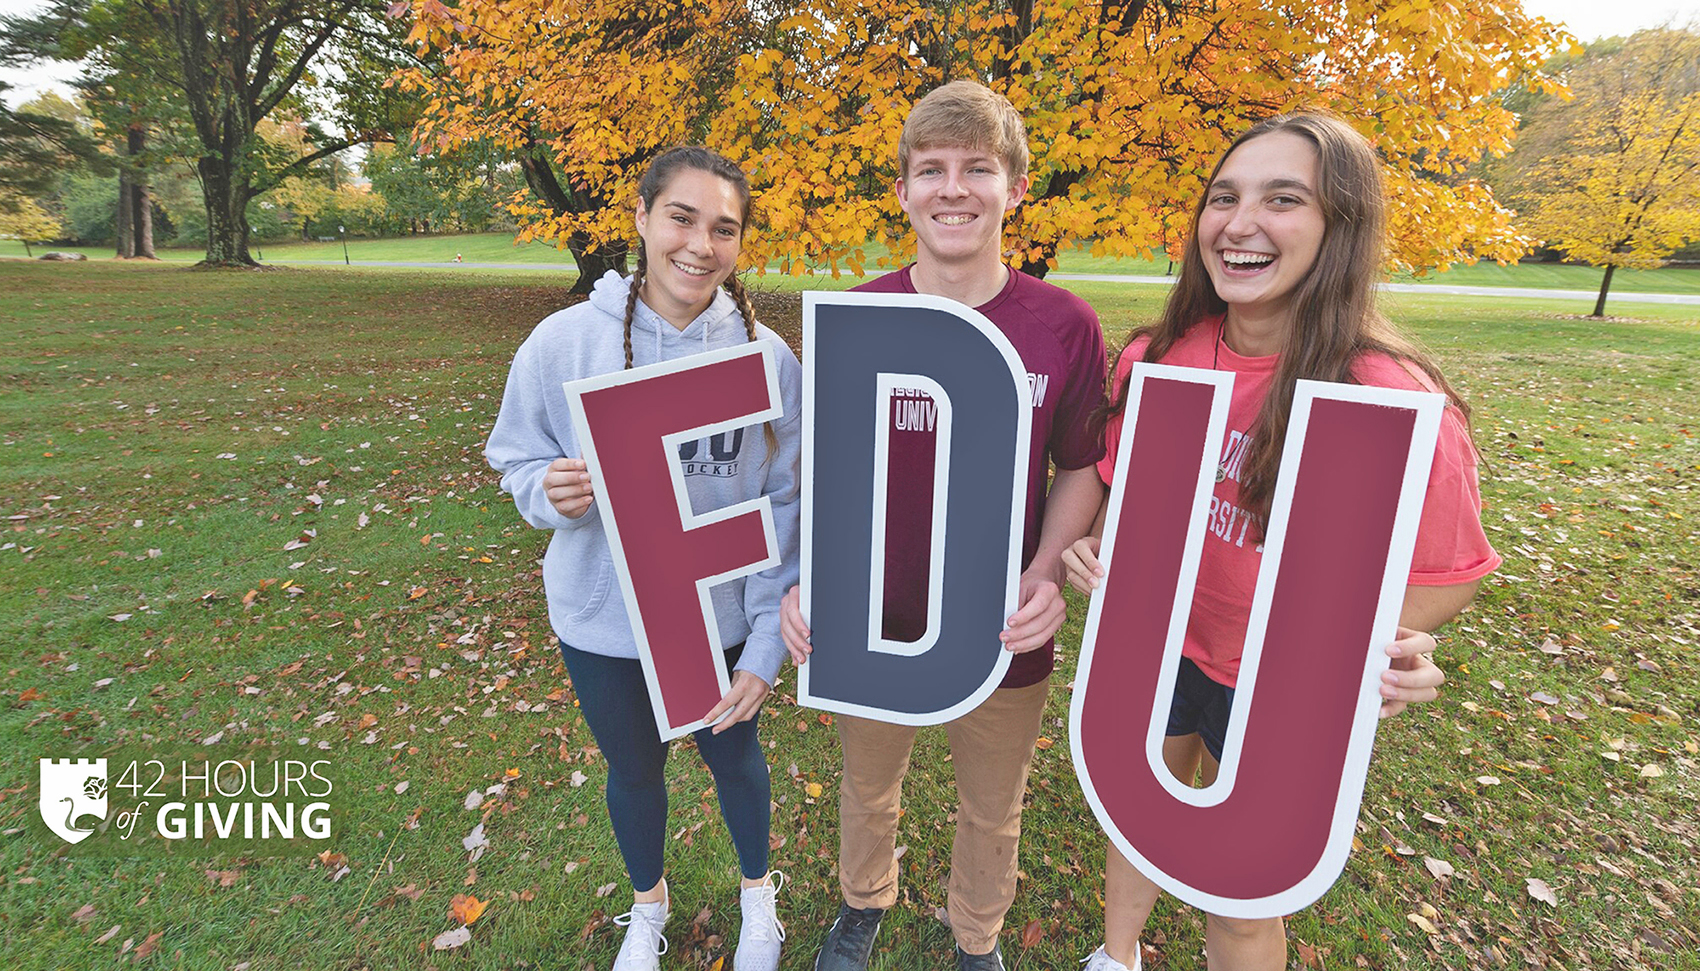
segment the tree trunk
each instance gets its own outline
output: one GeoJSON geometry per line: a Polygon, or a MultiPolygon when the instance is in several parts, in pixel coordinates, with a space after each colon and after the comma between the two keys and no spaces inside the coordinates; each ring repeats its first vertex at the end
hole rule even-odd
{"type": "Polygon", "coordinates": [[[133,194],[136,205],[134,217],[135,239],[135,256],[148,259],[157,259],[154,248],[151,212],[152,204],[147,185],[133,186],[133,194]]]}
{"type": "MultiPolygon", "coordinates": [[[[138,169],[131,174],[131,200],[133,208],[131,221],[133,236],[130,256],[155,260],[151,212],[151,199],[144,170],[138,169]]],[[[128,134],[128,149],[132,160],[146,151],[146,131],[141,125],[130,127],[128,134]]]]}
{"type": "Polygon", "coordinates": [[[1016,268],[1039,279],[1045,278],[1051,268],[1048,260],[1056,255],[1057,246],[1054,242],[1041,245],[1041,254],[1036,260],[1023,255],[1022,261],[1016,268]]]}
{"type": "Polygon", "coordinates": [[[624,241],[603,245],[592,252],[587,250],[588,238],[575,233],[568,241],[568,249],[574,259],[578,272],[578,277],[569,293],[589,295],[597,280],[611,270],[623,275],[627,272],[629,247],[624,241]]]}
{"type": "Polygon", "coordinates": [[[1608,293],[1613,274],[1615,269],[1615,265],[1607,265],[1592,316],[1596,317],[1603,317],[1608,293]]]}
{"type": "Polygon", "coordinates": [[[206,257],[202,265],[221,267],[253,267],[258,265],[248,252],[249,232],[245,211],[245,187],[237,184],[228,164],[221,158],[205,156],[197,160],[197,169],[200,174],[207,217],[206,257]]]}
{"type": "MultiPolygon", "coordinates": [[[[574,259],[578,270],[578,277],[569,292],[575,294],[589,294],[597,280],[610,270],[623,274],[627,271],[628,244],[622,239],[607,243],[589,252],[591,238],[585,233],[574,233],[567,239],[567,247],[574,259]]],[[[569,193],[559,182],[550,163],[544,158],[536,145],[531,144],[532,154],[522,154],[519,159],[523,173],[532,191],[557,213],[591,211],[605,202],[600,198],[588,199],[579,193],[569,193]]]]}
{"type": "Polygon", "coordinates": [[[116,257],[121,258],[130,258],[135,256],[135,243],[132,222],[135,209],[133,200],[134,188],[131,183],[129,171],[121,168],[119,173],[116,224],[116,257]]]}

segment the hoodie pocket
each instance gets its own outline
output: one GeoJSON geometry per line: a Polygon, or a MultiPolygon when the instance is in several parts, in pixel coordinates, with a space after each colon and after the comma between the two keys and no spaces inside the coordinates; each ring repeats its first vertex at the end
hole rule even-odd
{"type": "Polygon", "coordinates": [[[596,581],[585,604],[565,620],[566,625],[578,625],[586,622],[601,609],[614,582],[613,572],[611,564],[603,563],[596,581]]]}

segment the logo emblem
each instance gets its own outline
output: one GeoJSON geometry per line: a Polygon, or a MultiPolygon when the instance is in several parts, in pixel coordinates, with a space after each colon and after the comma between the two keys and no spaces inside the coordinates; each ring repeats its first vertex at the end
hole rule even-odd
{"type": "Polygon", "coordinates": [[[83,760],[62,760],[40,759],[40,808],[42,819],[54,833],[69,843],[76,844],[89,836],[108,815],[107,764],[105,759],[83,760]]]}

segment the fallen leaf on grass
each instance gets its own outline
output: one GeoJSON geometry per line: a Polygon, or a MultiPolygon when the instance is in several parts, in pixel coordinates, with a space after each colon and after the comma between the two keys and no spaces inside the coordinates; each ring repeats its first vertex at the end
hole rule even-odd
{"type": "Polygon", "coordinates": [[[1408,921],[1412,923],[1426,934],[1432,936],[1439,935],[1439,930],[1430,920],[1418,913],[1411,913],[1406,915],[1408,921]]]}
{"type": "Polygon", "coordinates": [[[817,782],[810,782],[806,784],[806,791],[809,798],[819,798],[823,793],[823,788],[821,784],[817,782]]]}
{"type": "Polygon", "coordinates": [[[1490,786],[1499,785],[1501,780],[1496,777],[1489,775],[1485,775],[1476,778],[1477,785],[1485,786],[1490,786]]]}
{"type": "Polygon", "coordinates": [[[1039,919],[1032,919],[1023,929],[1020,940],[1020,946],[1024,949],[1030,949],[1038,944],[1045,937],[1045,928],[1039,919]]]}
{"type": "Polygon", "coordinates": [[[1035,742],[1036,749],[1043,751],[1051,748],[1054,744],[1053,740],[1047,737],[1041,736],[1035,742]]]}
{"type": "Polygon", "coordinates": [[[85,923],[94,918],[96,911],[94,904],[85,904],[72,913],[72,919],[79,923],[85,923]]]}
{"type": "Polygon", "coordinates": [[[1663,769],[1659,766],[1655,764],[1649,764],[1644,766],[1640,771],[1640,776],[1644,778],[1657,778],[1661,777],[1665,774],[1663,769]]]}
{"type": "Polygon", "coordinates": [[[114,925],[93,942],[98,945],[107,943],[118,934],[121,930],[122,925],[114,925]]]}
{"type": "Polygon", "coordinates": [[[1424,867],[1437,879],[1448,878],[1456,874],[1453,865],[1446,861],[1431,857],[1424,857],[1424,867]]]}
{"type": "Polygon", "coordinates": [[[136,960],[142,960],[152,955],[159,947],[159,942],[163,934],[163,930],[149,935],[135,950],[136,960]]]}
{"type": "Polygon", "coordinates": [[[432,940],[432,947],[436,950],[446,950],[453,949],[463,946],[471,940],[471,932],[469,928],[464,926],[442,933],[432,940]]]}
{"type": "Polygon", "coordinates": [[[234,887],[241,875],[241,870],[219,870],[207,869],[204,875],[215,885],[222,888],[234,887]]]}
{"type": "Polygon", "coordinates": [[[451,901],[450,916],[465,925],[469,925],[477,921],[489,905],[489,901],[480,901],[475,896],[457,893],[451,901]]]}
{"type": "Polygon", "coordinates": [[[1666,954],[1675,953],[1675,948],[1657,933],[1649,928],[1642,928],[1638,934],[1636,939],[1656,951],[1666,954]]]}
{"type": "Polygon", "coordinates": [[[594,895],[599,898],[606,897],[613,893],[616,888],[616,883],[608,883],[597,888],[594,895]]]}
{"type": "Polygon", "coordinates": [[[575,788],[582,786],[589,778],[581,771],[575,770],[569,780],[571,786],[575,788]]]}
{"type": "Polygon", "coordinates": [[[394,892],[398,896],[405,897],[412,901],[418,901],[423,894],[423,890],[419,889],[415,884],[407,884],[409,885],[396,887],[394,892]]]}
{"type": "Polygon", "coordinates": [[[475,789],[467,794],[464,801],[463,806],[465,810],[470,810],[477,809],[484,802],[484,797],[482,793],[475,789]]]}
{"type": "Polygon", "coordinates": [[[472,854],[468,862],[475,862],[482,856],[484,851],[490,844],[484,833],[484,825],[480,822],[463,840],[463,847],[472,854]]]}
{"type": "Polygon", "coordinates": [[[1558,907],[1558,900],[1555,892],[1545,881],[1538,878],[1526,878],[1527,892],[1531,898],[1545,903],[1554,908],[1558,907]]]}

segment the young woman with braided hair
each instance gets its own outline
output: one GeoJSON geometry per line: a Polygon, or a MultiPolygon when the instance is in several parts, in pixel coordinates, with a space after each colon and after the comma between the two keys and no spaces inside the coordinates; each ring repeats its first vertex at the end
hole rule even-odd
{"type": "Polygon", "coordinates": [[[680,446],[678,460],[692,507],[701,512],[766,495],[770,501],[780,556],[777,567],[712,588],[711,598],[733,680],[729,692],[704,718],[711,725],[694,736],[709,771],[740,863],[742,920],[734,971],[774,971],[784,935],[774,900],[784,878],[767,870],[770,805],[769,771],[757,737],[758,713],[786,654],[778,631],[780,597],[797,579],[801,368],[781,338],[760,324],[734,271],[752,206],[747,178],[735,163],[703,147],[679,147],[658,155],[640,181],[635,221],[640,241],[637,265],[629,278],[610,272],[597,282],[588,300],[548,316],[519,348],[485,454],[527,523],[554,531],[542,569],[549,612],[583,714],[608,762],[607,808],[635,896],[630,912],[615,920],[627,928],[614,971],[658,969],[670,899],[662,868],[667,829],[666,742],[659,740],[633,634],[614,577],[609,547],[561,385],[567,381],[760,339],[774,343],[785,416],[757,436],[744,428],[680,446]]]}

